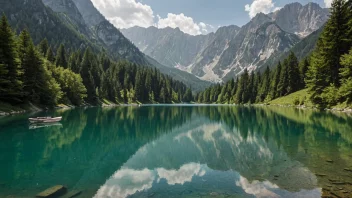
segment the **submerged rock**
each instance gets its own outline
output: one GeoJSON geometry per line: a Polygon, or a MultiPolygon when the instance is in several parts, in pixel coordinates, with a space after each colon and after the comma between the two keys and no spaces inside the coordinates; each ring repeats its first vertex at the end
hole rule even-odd
{"type": "Polygon", "coordinates": [[[57,185],[52,187],[48,189],[47,189],[36,195],[36,197],[41,198],[48,198],[56,196],[59,196],[65,193],[66,193],[67,189],[67,188],[62,185],[57,185]]]}

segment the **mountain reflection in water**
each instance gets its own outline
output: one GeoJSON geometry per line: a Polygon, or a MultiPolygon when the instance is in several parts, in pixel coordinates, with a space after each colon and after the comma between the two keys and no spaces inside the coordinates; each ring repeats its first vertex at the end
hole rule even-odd
{"type": "Polygon", "coordinates": [[[7,163],[0,163],[0,197],[13,196],[31,196],[54,185],[62,184],[67,186],[69,190],[82,190],[80,197],[213,197],[317,197],[334,193],[346,198],[352,193],[350,172],[352,165],[352,118],[348,115],[287,108],[226,106],[157,106],[76,109],[0,118],[0,160],[7,163]],[[54,116],[62,116],[61,126],[46,127],[28,130],[28,117],[43,116],[48,113],[54,116]]]}
{"type": "Polygon", "coordinates": [[[268,197],[292,197],[303,196],[318,197],[322,194],[317,184],[317,177],[299,162],[291,160],[284,151],[272,140],[267,141],[255,131],[248,131],[247,137],[243,137],[236,127],[231,129],[221,122],[213,122],[204,117],[194,117],[190,121],[173,131],[142,147],[99,189],[95,197],[144,197],[152,194],[157,197],[182,195],[188,189],[194,189],[187,192],[191,194],[198,193],[209,193],[250,195],[268,197]],[[222,186],[214,189],[218,185],[222,186]]]}

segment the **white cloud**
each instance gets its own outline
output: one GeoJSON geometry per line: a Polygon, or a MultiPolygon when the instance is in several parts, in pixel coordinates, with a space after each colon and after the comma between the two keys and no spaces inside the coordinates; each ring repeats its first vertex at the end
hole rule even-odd
{"type": "Polygon", "coordinates": [[[116,27],[120,29],[125,28],[129,28],[135,26],[145,27],[154,26],[161,28],[169,27],[174,28],[180,28],[180,30],[188,34],[193,35],[205,34],[217,30],[212,26],[203,22],[197,23],[190,17],[184,15],[183,13],[179,14],[168,13],[167,18],[161,18],[158,14],[156,18],[151,7],[136,0],[92,0],[94,5],[105,17],[108,20],[116,27]]]}
{"type": "Polygon", "coordinates": [[[135,1],[137,0],[92,0],[93,4],[115,27],[120,28],[127,28],[135,26],[148,27],[154,25],[154,14],[152,9],[150,6],[135,1]]]}
{"type": "Polygon", "coordinates": [[[156,169],[160,179],[166,179],[167,183],[170,185],[180,184],[182,185],[187,182],[191,182],[194,175],[195,176],[199,176],[201,177],[205,175],[206,171],[202,169],[201,164],[191,163],[190,164],[186,164],[182,166],[179,170],[167,170],[163,168],[160,168],[156,169]]]}
{"type": "Polygon", "coordinates": [[[269,189],[277,189],[278,187],[277,185],[273,184],[268,181],[261,182],[259,181],[253,181],[252,183],[250,182],[245,178],[241,176],[240,177],[240,178],[237,182],[236,180],[236,185],[241,187],[247,194],[251,194],[257,197],[271,197],[276,198],[281,197],[269,189]]]}
{"type": "Polygon", "coordinates": [[[214,29],[214,27],[208,24],[206,24],[202,22],[198,23],[194,22],[193,18],[184,15],[183,13],[179,14],[168,13],[167,17],[165,18],[161,18],[158,14],[158,23],[155,25],[159,28],[171,27],[172,28],[180,28],[180,30],[188,34],[192,35],[196,35],[208,33],[208,31],[214,29]]]}
{"type": "Polygon", "coordinates": [[[152,188],[154,181],[160,182],[160,179],[165,179],[169,185],[181,184],[182,185],[187,182],[191,182],[194,176],[203,177],[206,173],[205,166],[197,163],[189,163],[181,166],[179,170],[168,170],[163,168],[159,168],[152,170],[146,168],[142,170],[138,170],[132,169],[125,167],[117,171],[107,180],[103,186],[101,186],[93,198],[125,198],[135,194],[136,192],[140,192],[145,191],[152,188]]]}
{"type": "Polygon", "coordinates": [[[138,170],[124,168],[114,173],[114,175],[102,186],[100,188],[97,192],[94,198],[124,198],[134,194],[138,191],[146,190],[151,188],[155,177],[152,171],[148,169],[138,170]]]}
{"type": "Polygon", "coordinates": [[[282,7],[278,7],[274,8],[273,12],[275,12],[282,9],[282,7]]]}
{"type": "Polygon", "coordinates": [[[256,14],[261,13],[267,14],[275,10],[277,10],[276,9],[272,0],[254,0],[251,5],[247,4],[246,6],[245,4],[245,11],[249,12],[249,16],[252,18],[256,16],[256,14]]]}
{"type": "Polygon", "coordinates": [[[334,0],[324,0],[325,6],[328,8],[330,8],[333,1],[334,0]]]}

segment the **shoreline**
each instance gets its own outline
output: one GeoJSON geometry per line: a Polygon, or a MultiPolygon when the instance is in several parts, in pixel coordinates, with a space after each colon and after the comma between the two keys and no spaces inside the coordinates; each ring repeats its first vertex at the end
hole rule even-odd
{"type": "Polygon", "coordinates": [[[307,110],[315,110],[325,112],[337,112],[341,113],[352,114],[352,108],[335,108],[337,107],[332,108],[328,108],[321,110],[317,109],[319,108],[313,107],[302,105],[292,105],[286,104],[288,105],[278,104],[251,104],[254,106],[271,106],[276,107],[293,108],[307,110]]]}
{"type": "MultiPolygon", "coordinates": [[[[293,108],[307,110],[313,110],[329,112],[336,113],[336,112],[341,113],[352,114],[352,108],[327,108],[323,110],[319,110],[318,108],[302,105],[276,104],[242,104],[245,106],[270,106],[274,107],[293,108]]],[[[103,103],[102,105],[96,106],[88,104],[82,105],[84,106],[76,106],[61,104],[51,109],[53,110],[66,109],[72,109],[80,107],[100,107],[104,108],[109,107],[129,107],[133,106],[137,107],[142,105],[144,104],[131,103],[133,104],[117,104],[113,103],[107,104],[103,103]]],[[[1,111],[0,112],[0,117],[23,114],[31,112],[40,112],[46,110],[42,108],[40,108],[32,104],[29,104],[30,108],[26,109],[22,109],[20,110],[13,109],[7,112],[1,111]]],[[[195,106],[204,105],[220,106],[229,105],[238,105],[236,104],[207,104],[195,103],[191,103],[190,106],[195,105],[195,106]]],[[[155,104],[158,105],[162,105],[164,104],[155,104]]],[[[169,105],[170,104],[166,104],[164,105],[169,105]]],[[[179,104],[175,104],[173,105],[177,105],[179,104]]]]}
{"type": "MultiPolygon", "coordinates": [[[[44,111],[49,109],[41,108],[40,108],[30,103],[28,108],[24,108],[17,106],[11,106],[14,107],[10,110],[6,112],[0,110],[0,118],[2,117],[14,115],[19,115],[32,112],[39,112],[44,111]]],[[[91,105],[87,103],[81,106],[75,106],[71,105],[61,104],[58,105],[53,108],[50,108],[50,110],[70,109],[78,108],[83,107],[81,108],[94,107],[103,107],[101,108],[115,107],[124,106],[122,107],[129,106],[140,106],[141,104],[134,103],[130,104],[118,104],[112,103],[108,104],[104,103],[100,105],[94,106],[96,105],[91,105]]]]}

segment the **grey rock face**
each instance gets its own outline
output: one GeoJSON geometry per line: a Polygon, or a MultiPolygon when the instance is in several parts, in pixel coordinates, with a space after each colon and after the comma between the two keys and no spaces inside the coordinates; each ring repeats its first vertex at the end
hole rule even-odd
{"type": "Polygon", "coordinates": [[[89,30],[85,24],[85,22],[81,14],[72,0],[42,0],[43,2],[46,6],[51,8],[54,12],[58,13],[62,20],[67,24],[71,25],[74,29],[83,34],[89,34],[89,30]]]}
{"type": "Polygon", "coordinates": [[[314,3],[310,3],[304,6],[298,3],[293,3],[287,5],[282,9],[271,14],[270,15],[273,20],[285,31],[299,35],[301,37],[305,37],[317,30],[328,20],[329,16],[329,9],[321,8],[318,4],[314,3]]]}
{"type": "Polygon", "coordinates": [[[288,51],[303,38],[320,28],[328,19],[329,13],[328,9],[321,8],[318,4],[310,3],[304,6],[298,3],[292,3],[273,13],[267,14],[260,13],[248,23],[242,27],[232,26],[222,27],[217,30],[217,32],[206,35],[191,36],[182,32],[178,29],[167,28],[163,29],[158,29],[154,27],[146,28],[137,27],[121,30],[124,35],[128,38],[141,50],[146,54],[154,58],[158,61],[171,67],[175,67],[193,74],[204,80],[219,82],[234,77],[239,74],[246,68],[249,70],[255,70],[265,65],[267,61],[273,57],[288,51]]]}
{"type": "Polygon", "coordinates": [[[214,34],[193,36],[184,33],[178,29],[166,28],[162,29],[158,29],[155,27],[144,28],[138,27],[133,27],[128,29],[122,29],[121,32],[125,35],[143,52],[147,54],[161,63],[170,66],[187,66],[193,63],[197,55],[201,51],[208,45],[210,40],[214,37],[214,34]]]}
{"type": "Polygon", "coordinates": [[[106,20],[104,16],[94,7],[93,3],[89,0],[73,0],[73,1],[78,9],[87,25],[91,26],[95,26],[102,22],[106,20]]]}
{"type": "Polygon", "coordinates": [[[105,18],[94,6],[90,0],[70,0],[74,3],[90,31],[90,37],[103,43],[114,57],[126,59],[135,62],[139,64],[148,64],[144,57],[144,54],[127,39],[123,36],[121,32],[117,29],[108,21],[105,18]]]}

